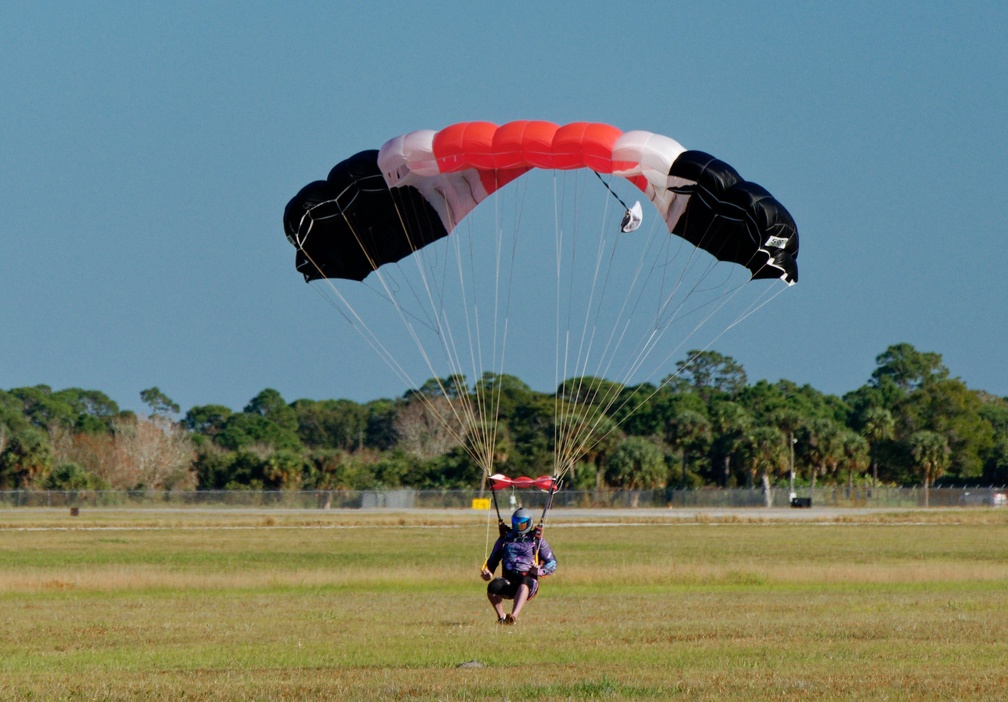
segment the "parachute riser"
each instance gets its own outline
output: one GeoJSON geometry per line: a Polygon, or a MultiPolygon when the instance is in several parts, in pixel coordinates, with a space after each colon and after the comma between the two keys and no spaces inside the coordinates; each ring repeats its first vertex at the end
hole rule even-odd
{"type": "Polygon", "coordinates": [[[539,555],[542,541],[542,535],[545,525],[546,516],[549,510],[552,506],[553,498],[555,494],[559,489],[560,485],[560,481],[555,475],[536,530],[536,545],[534,558],[534,562],[536,566],[540,565],[539,555]]]}
{"type": "Polygon", "coordinates": [[[500,531],[500,527],[504,525],[504,520],[502,519],[496,495],[498,490],[491,488],[490,493],[491,491],[493,505],[496,513],[497,514],[499,531],[500,531]]]}

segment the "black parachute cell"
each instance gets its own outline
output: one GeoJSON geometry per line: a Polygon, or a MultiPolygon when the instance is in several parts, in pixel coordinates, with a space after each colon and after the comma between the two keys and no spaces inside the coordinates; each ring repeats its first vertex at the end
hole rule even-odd
{"type": "Polygon", "coordinates": [[[725,191],[743,180],[736,170],[728,164],[705,152],[694,150],[687,150],[678,156],[672,165],[669,174],[694,181],[712,192],[721,192],[725,191]]]}
{"type": "Polygon", "coordinates": [[[297,248],[296,267],[308,281],[324,278],[342,278],[360,281],[381,265],[398,261],[447,233],[436,212],[414,187],[396,187],[394,194],[387,186],[377,164],[378,150],[367,150],[338,163],[330,172],[326,181],[316,181],[304,187],[286,206],[284,216],[284,226],[287,237],[297,248]]]}
{"type": "Polygon", "coordinates": [[[668,175],[695,181],[696,185],[680,189],[690,195],[689,203],[672,231],[698,247],[707,251],[720,260],[730,261],[747,267],[755,278],[780,278],[782,270],[788,283],[797,282],[798,233],[794,220],[785,208],[767,191],[758,184],[743,180],[733,167],[701,151],[684,151],[672,165],[668,175]]]}

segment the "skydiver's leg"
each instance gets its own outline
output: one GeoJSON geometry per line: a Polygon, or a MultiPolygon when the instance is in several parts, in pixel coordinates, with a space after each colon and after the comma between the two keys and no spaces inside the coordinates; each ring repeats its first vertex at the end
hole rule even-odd
{"type": "Polygon", "coordinates": [[[487,596],[489,601],[496,612],[499,622],[504,620],[505,614],[502,603],[508,594],[509,584],[504,578],[496,578],[487,586],[487,596]]]}
{"type": "Polygon", "coordinates": [[[512,618],[517,619],[528,598],[529,588],[524,582],[519,586],[515,595],[512,610],[512,618]]]}
{"type": "Polygon", "coordinates": [[[503,599],[501,596],[488,593],[488,598],[498,617],[498,621],[504,619],[505,613],[502,605],[503,599]]]}

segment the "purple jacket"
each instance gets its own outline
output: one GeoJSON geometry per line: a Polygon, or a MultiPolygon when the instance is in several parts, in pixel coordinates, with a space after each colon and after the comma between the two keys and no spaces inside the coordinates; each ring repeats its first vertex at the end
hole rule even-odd
{"type": "Polygon", "coordinates": [[[497,540],[487,562],[487,567],[491,572],[495,571],[498,565],[502,564],[504,574],[525,574],[533,567],[537,546],[539,555],[539,574],[546,575],[552,574],[556,570],[557,562],[551,549],[545,539],[536,540],[532,534],[521,535],[513,531],[509,531],[497,540]]]}

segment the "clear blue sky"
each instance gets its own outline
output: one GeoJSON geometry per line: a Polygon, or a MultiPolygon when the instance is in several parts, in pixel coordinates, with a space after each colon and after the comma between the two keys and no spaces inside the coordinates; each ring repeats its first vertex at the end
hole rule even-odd
{"type": "Polygon", "coordinates": [[[878,354],[899,341],[941,354],[947,367],[971,387],[1008,396],[1008,297],[1005,211],[1008,204],[1008,6],[1002,3],[613,3],[381,3],[59,3],[11,1],[0,10],[0,389],[39,384],[103,390],[124,408],[141,409],[139,390],[156,385],[184,408],[217,402],[239,409],[264,387],[276,388],[285,397],[374,399],[404,391],[298,275],[280,223],[284,205],[297,190],[343,158],[405,132],[473,119],[591,120],[662,133],[724,159],[774,193],[792,212],[801,231],[800,283],[713,347],[739,360],[752,380],[785,378],[839,395],[867,382],[878,354]]]}

